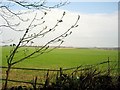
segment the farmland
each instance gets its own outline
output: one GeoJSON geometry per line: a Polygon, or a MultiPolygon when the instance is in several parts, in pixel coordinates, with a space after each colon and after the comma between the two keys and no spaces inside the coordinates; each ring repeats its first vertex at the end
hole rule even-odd
{"type": "MultiPolygon", "coordinates": [[[[107,61],[109,56],[110,61],[116,61],[118,60],[118,52],[117,50],[113,50],[97,49],[90,49],[68,48],[58,48],[48,53],[44,53],[43,55],[33,58],[26,59],[25,61],[19,63],[14,65],[14,67],[31,68],[38,68],[59,69],[60,67],[64,68],[68,68],[75,67],[82,65],[96,64],[102,62],[107,61]]],[[[30,81],[36,76],[39,78],[38,82],[44,82],[45,80],[46,71],[34,71],[18,70],[14,69],[16,70],[11,70],[9,78],[12,80],[19,80],[26,81],[30,81]]],[[[7,66],[6,59],[6,55],[9,55],[9,53],[11,49],[11,47],[3,47],[2,50],[2,66],[7,66]]],[[[20,49],[21,53],[18,53],[17,57],[14,57],[18,59],[25,56],[22,54],[22,50],[23,51],[26,47],[23,47],[22,46],[21,51],[20,49]]],[[[8,86],[11,86],[9,87],[16,85],[22,85],[23,84],[18,83],[15,83],[9,82],[8,86]]],[[[6,69],[2,69],[2,78],[5,78],[5,75],[6,69]]],[[[29,49],[29,53],[33,51],[35,49],[32,47],[27,47],[27,48],[29,49]]],[[[57,72],[51,72],[51,78],[56,75],[57,72]]],[[[100,68],[102,69],[106,66],[107,68],[107,64],[105,64],[104,67],[100,68]]],[[[113,63],[114,66],[114,62],[113,63]]]]}
{"type": "MultiPolygon", "coordinates": [[[[80,65],[93,64],[99,63],[107,60],[109,56],[110,61],[117,61],[118,59],[118,51],[116,50],[112,50],[96,49],[86,49],[70,48],[59,48],[61,49],[56,49],[51,52],[47,53],[44,53],[43,55],[33,58],[26,59],[26,60],[15,65],[15,66],[20,67],[41,68],[53,68],[51,69],[55,68],[56,69],[61,67],[66,68],[78,66],[80,65]]],[[[7,65],[6,60],[6,55],[9,55],[10,49],[10,47],[3,47],[2,50],[2,65],[5,66],[7,65]]],[[[33,47],[29,47],[29,52],[30,52],[34,49],[33,47]]],[[[18,59],[23,55],[21,54],[20,56],[18,53],[18,59]]],[[[23,47],[22,49],[24,49],[23,47]]]]}

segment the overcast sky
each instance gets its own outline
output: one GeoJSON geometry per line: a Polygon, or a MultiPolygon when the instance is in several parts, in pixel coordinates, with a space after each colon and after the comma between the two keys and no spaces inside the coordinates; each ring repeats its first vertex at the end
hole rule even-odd
{"type": "MultiPolygon", "coordinates": [[[[66,11],[66,15],[63,20],[65,20],[64,21],[57,30],[57,31],[50,34],[44,38],[43,38],[39,40],[39,38],[34,41],[35,43],[33,44],[37,45],[40,45],[45,44],[51,37],[51,39],[56,36],[60,33],[64,32],[68,28],[74,23],[77,18],[78,15],[82,16],[81,17],[79,22],[78,23],[79,27],[75,29],[73,29],[73,31],[72,35],[71,35],[65,39],[65,41],[63,44],[63,46],[83,47],[114,47],[118,46],[118,3],[116,2],[71,2],[71,3],[58,9],[55,9],[48,13],[48,14],[45,19],[46,21],[47,19],[46,25],[48,25],[50,27],[54,25],[57,19],[61,16],[64,11],[66,11]]],[[[13,31],[7,30],[6,28],[2,34],[2,41],[4,41],[8,39],[13,39],[16,44],[18,41],[18,37],[19,39],[22,34],[23,33],[19,33],[19,34],[13,31]]],[[[32,17],[32,14],[30,14],[29,17],[32,17]]],[[[39,11],[39,16],[41,15],[39,11]]],[[[1,21],[0,21],[1,24],[3,22],[1,21]]],[[[51,3],[48,5],[52,5],[51,3]]]]}

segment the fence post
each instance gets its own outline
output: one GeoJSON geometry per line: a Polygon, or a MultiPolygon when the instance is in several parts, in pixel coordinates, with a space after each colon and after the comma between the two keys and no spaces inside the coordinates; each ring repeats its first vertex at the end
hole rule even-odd
{"type": "Polygon", "coordinates": [[[108,77],[110,74],[110,65],[109,56],[108,59],[108,77]]]}
{"type": "Polygon", "coordinates": [[[59,82],[60,86],[60,90],[61,90],[62,86],[62,76],[63,72],[61,67],[60,69],[60,82],[59,80],[60,84],[59,82]]]}
{"type": "Polygon", "coordinates": [[[63,73],[62,68],[60,68],[60,76],[61,78],[63,73]]]}
{"type": "Polygon", "coordinates": [[[48,87],[49,83],[49,70],[48,70],[46,75],[45,86],[44,84],[44,89],[48,87]]]}
{"type": "Polygon", "coordinates": [[[37,87],[37,75],[34,80],[33,78],[33,83],[31,83],[33,86],[34,90],[38,89],[37,88],[36,85],[37,87]]]}

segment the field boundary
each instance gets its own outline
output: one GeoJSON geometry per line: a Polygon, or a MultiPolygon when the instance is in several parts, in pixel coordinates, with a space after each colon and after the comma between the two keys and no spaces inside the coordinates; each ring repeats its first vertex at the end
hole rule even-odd
{"type": "MultiPolygon", "coordinates": [[[[77,67],[67,68],[53,69],[46,69],[42,68],[44,69],[38,68],[39,69],[35,68],[25,68],[15,67],[11,67],[11,69],[22,70],[24,70],[31,71],[29,70],[34,71],[47,71],[47,74],[49,72],[53,72],[51,71],[55,72],[59,73],[57,72],[62,73],[64,71],[72,70],[72,73],[70,74],[73,74],[80,71],[90,70],[90,69],[100,65],[107,64],[107,70],[106,70],[101,73],[107,72],[109,75],[111,72],[111,70],[115,70],[119,68],[117,68],[111,69],[110,67],[110,63],[115,61],[109,61],[109,59],[106,61],[91,65],[80,65],[77,67]]],[[[7,80],[10,82],[16,82],[21,83],[32,84],[32,82],[31,81],[27,81],[15,80],[7,80]]],[[[5,66],[0,66],[0,68],[7,69],[7,67],[5,66]]],[[[38,85],[43,85],[45,84],[39,83],[35,83],[38,85]]],[[[5,79],[4,78],[0,79],[0,80],[5,81],[5,79]]]]}
{"type": "MultiPolygon", "coordinates": [[[[109,60],[95,64],[89,65],[91,64],[87,65],[80,65],[75,67],[69,68],[62,68],[63,71],[70,70],[82,67],[94,67],[104,64],[108,63],[108,68],[110,68],[110,66],[109,66],[111,62],[117,62],[115,61],[110,61],[109,60]]],[[[31,70],[35,71],[33,70],[38,71],[60,71],[60,69],[53,69],[39,68],[25,68],[15,67],[11,67],[11,69],[25,70],[31,70]]],[[[0,68],[9,68],[6,66],[0,66],[0,68]]]]}

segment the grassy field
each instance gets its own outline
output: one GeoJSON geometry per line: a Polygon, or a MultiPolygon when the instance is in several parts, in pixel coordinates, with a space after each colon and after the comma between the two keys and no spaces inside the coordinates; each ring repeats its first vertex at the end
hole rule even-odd
{"type": "MultiPolygon", "coordinates": [[[[95,49],[85,49],[67,48],[58,48],[60,49],[56,49],[51,52],[47,53],[44,54],[35,58],[31,58],[27,59],[26,60],[15,65],[13,66],[15,67],[19,67],[36,68],[44,68],[55,69],[59,69],[60,67],[65,68],[78,67],[76,66],[91,64],[95,64],[109,60],[108,59],[109,56],[110,61],[117,61],[118,59],[118,52],[117,50],[113,50],[95,49]]],[[[14,80],[30,81],[35,77],[37,76],[38,78],[38,82],[43,82],[45,81],[45,77],[47,72],[45,71],[34,71],[18,70],[14,69],[16,70],[11,70],[9,77],[9,79],[14,80]]],[[[6,56],[10,54],[9,53],[11,49],[11,47],[2,47],[2,63],[0,63],[3,66],[7,66],[6,60],[6,56]]],[[[17,60],[24,56],[23,50],[26,48],[24,47],[20,49],[20,53],[17,53],[16,57],[15,55],[15,60],[17,60]]],[[[21,85],[27,85],[22,83],[9,82],[8,86],[21,85]]],[[[5,78],[6,69],[2,69],[2,78],[5,78]]],[[[32,52],[35,49],[32,47],[28,47],[29,52],[28,53],[32,52]]],[[[49,75],[51,75],[55,78],[55,74],[56,76],[57,72],[50,72],[51,74],[49,75]]],[[[103,67],[100,69],[102,69],[106,66],[100,66],[103,67]]],[[[107,67],[107,64],[105,64],[106,65],[107,67]]],[[[107,70],[106,68],[105,70],[107,70]]]]}
{"type": "MultiPolygon", "coordinates": [[[[15,66],[20,67],[24,67],[41,68],[57,68],[61,67],[65,68],[79,66],[79,65],[94,64],[105,61],[109,58],[111,61],[117,61],[118,59],[118,51],[116,50],[112,50],[96,49],[83,49],[67,48],[62,48],[60,49],[56,49],[51,52],[47,53],[44,54],[35,58],[31,58],[27,59],[26,60],[15,65],[15,66]]],[[[3,47],[2,50],[2,65],[5,66],[7,65],[6,60],[6,55],[9,55],[9,53],[11,49],[10,47],[3,47]]],[[[24,56],[24,54],[22,52],[23,49],[26,49],[24,48],[21,48],[21,52],[19,53],[18,54],[15,58],[16,58],[16,60],[24,56]]],[[[27,53],[29,53],[35,49],[33,47],[29,47],[29,52],[27,53]]]]}

